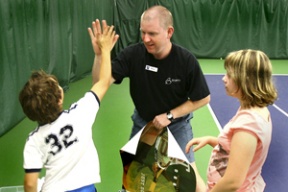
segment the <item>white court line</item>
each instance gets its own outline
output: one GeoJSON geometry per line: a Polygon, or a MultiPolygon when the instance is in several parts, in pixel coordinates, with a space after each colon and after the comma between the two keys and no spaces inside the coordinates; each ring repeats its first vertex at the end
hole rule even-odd
{"type": "Polygon", "coordinates": [[[287,117],[288,117],[288,113],[287,113],[279,107],[277,105],[273,104],[272,106],[276,108],[276,109],[282,113],[287,117]]]}
{"type": "MultiPolygon", "coordinates": [[[[216,123],[217,126],[219,131],[221,132],[222,128],[222,127],[219,122],[215,114],[210,105],[209,103],[208,105],[207,105],[211,115],[212,115],[213,118],[215,123],[216,123]]],[[[287,117],[288,117],[288,113],[283,110],[279,107],[277,105],[273,104],[272,106],[274,107],[283,114],[287,117]]],[[[223,75],[225,74],[208,73],[204,74],[205,75],[217,75],[215,76],[220,75],[218,76],[223,75]]],[[[274,74],[271,76],[288,76],[287,74],[274,74]]]]}
{"type": "MultiPolygon", "coordinates": [[[[214,120],[214,121],[216,124],[219,131],[220,133],[222,129],[222,127],[217,118],[213,110],[210,105],[211,104],[207,104],[208,110],[209,108],[210,113],[212,116],[214,120]]],[[[288,117],[288,113],[287,113],[279,107],[277,105],[273,104],[272,106],[274,107],[283,114],[287,117],[288,117]]]]}
{"type": "Polygon", "coordinates": [[[217,118],[215,114],[210,105],[211,104],[207,104],[208,110],[209,108],[210,113],[212,116],[214,120],[214,121],[216,124],[219,131],[220,133],[222,129],[222,127],[217,118]]]}

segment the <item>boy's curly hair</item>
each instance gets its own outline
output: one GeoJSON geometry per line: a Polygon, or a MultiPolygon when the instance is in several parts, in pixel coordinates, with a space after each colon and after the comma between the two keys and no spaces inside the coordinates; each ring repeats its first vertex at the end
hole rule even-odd
{"type": "Polygon", "coordinates": [[[62,94],[57,78],[53,75],[48,74],[42,70],[38,71],[33,71],[28,81],[24,86],[19,95],[19,100],[21,104],[23,110],[27,117],[33,121],[37,121],[41,125],[53,122],[57,119],[59,115],[62,110],[62,104],[59,104],[62,94]]]}

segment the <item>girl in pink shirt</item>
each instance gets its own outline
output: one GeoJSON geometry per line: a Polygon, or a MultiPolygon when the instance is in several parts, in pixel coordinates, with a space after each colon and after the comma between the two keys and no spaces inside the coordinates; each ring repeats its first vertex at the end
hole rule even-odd
{"type": "Polygon", "coordinates": [[[271,141],[272,129],[272,124],[269,111],[267,106],[273,104],[277,96],[277,92],[272,80],[272,66],[269,59],[266,54],[260,51],[248,49],[232,52],[226,57],[224,65],[227,73],[222,79],[224,83],[227,95],[234,97],[239,100],[240,106],[234,117],[226,124],[223,130],[218,137],[207,136],[193,139],[187,144],[186,149],[188,151],[192,145],[198,145],[193,149],[196,151],[209,143],[213,148],[207,173],[207,191],[214,192],[236,191],[241,192],[260,192],[264,191],[265,183],[261,175],[262,167],[266,159],[271,141]]]}

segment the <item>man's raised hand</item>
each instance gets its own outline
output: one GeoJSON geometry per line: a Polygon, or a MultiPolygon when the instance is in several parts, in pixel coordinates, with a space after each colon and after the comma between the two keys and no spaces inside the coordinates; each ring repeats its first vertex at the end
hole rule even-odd
{"type": "Polygon", "coordinates": [[[99,19],[96,19],[96,20],[92,22],[92,29],[90,28],[88,28],[88,30],[93,48],[95,54],[99,56],[100,54],[101,56],[101,50],[99,46],[100,44],[101,46],[101,41],[107,41],[111,40],[110,45],[107,46],[110,46],[110,50],[113,48],[117,41],[119,37],[119,35],[115,34],[114,27],[112,26],[108,26],[105,20],[102,20],[102,29],[101,27],[99,19]],[[103,27],[103,32],[102,30],[103,27]]]}

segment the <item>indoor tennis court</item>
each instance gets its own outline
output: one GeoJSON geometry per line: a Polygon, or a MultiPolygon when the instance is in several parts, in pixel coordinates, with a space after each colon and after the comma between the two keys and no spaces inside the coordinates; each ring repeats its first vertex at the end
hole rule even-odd
{"type": "MultiPolygon", "coordinates": [[[[132,123],[130,117],[134,109],[129,94],[128,79],[122,85],[112,85],[108,91],[101,104],[101,108],[94,126],[93,138],[99,154],[101,170],[102,182],[96,186],[98,191],[117,191],[121,189],[122,179],[122,164],[119,151],[126,143],[128,140],[132,123]]],[[[270,108],[273,120],[273,136],[268,158],[263,170],[263,174],[264,178],[267,182],[267,186],[265,191],[270,192],[274,189],[285,192],[285,180],[288,176],[287,171],[285,171],[288,154],[285,150],[287,146],[287,102],[285,102],[287,95],[287,81],[288,77],[283,72],[288,71],[287,60],[276,60],[272,61],[275,74],[283,74],[276,76],[277,84],[279,91],[279,98],[275,105],[283,107],[284,114],[272,106],[270,108]]],[[[234,114],[237,108],[237,101],[225,95],[224,88],[221,79],[224,73],[223,60],[200,59],[199,61],[206,76],[211,93],[211,100],[210,104],[211,108],[207,106],[194,113],[194,119],[191,121],[195,137],[206,135],[218,135],[219,131],[219,126],[223,126],[229,117],[234,114]]],[[[8,186],[21,186],[23,182],[24,172],[22,165],[23,158],[22,153],[25,141],[29,132],[35,128],[36,124],[26,118],[10,131],[0,138],[1,154],[6,154],[0,158],[1,168],[1,187],[8,186]]],[[[64,107],[68,108],[72,102],[81,97],[91,86],[91,76],[88,76],[78,81],[70,84],[69,89],[65,94],[64,107]]],[[[205,179],[208,162],[212,148],[207,146],[196,153],[196,160],[201,176],[205,179]]]]}
{"type": "MultiPolygon", "coordinates": [[[[221,79],[225,71],[223,65],[225,56],[231,51],[248,48],[262,50],[270,57],[273,67],[273,74],[280,98],[270,108],[273,124],[273,135],[268,157],[263,169],[263,175],[267,184],[265,192],[286,192],[285,184],[288,178],[287,128],[288,96],[288,0],[282,0],[244,0],[234,0],[230,1],[218,0],[180,0],[140,0],[136,1],[128,0],[90,0],[82,1],[70,0],[52,1],[48,0],[38,1],[12,1],[0,1],[0,20],[1,24],[0,47],[0,78],[1,84],[0,111],[0,192],[22,192],[24,172],[23,167],[23,150],[25,142],[29,133],[36,128],[37,124],[25,118],[18,100],[19,91],[29,76],[32,70],[42,69],[57,76],[61,85],[65,89],[64,110],[83,95],[92,86],[91,69],[94,57],[87,29],[96,18],[106,19],[108,23],[113,24],[121,37],[112,52],[112,57],[128,45],[141,41],[139,30],[139,19],[143,11],[150,6],[158,4],[165,6],[173,13],[175,31],[172,40],[191,51],[198,59],[207,80],[211,93],[211,100],[210,104],[196,111],[191,122],[193,128],[194,136],[212,135],[217,136],[222,127],[237,110],[237,100],[226,96],[221,79]]],[[[122,188],[122,164],[119,151],[128,141],[132,125],[131,117],[134,108],[129,91],[129,80],[125,79],[121,85],[112,85],[102,101],[100,110],[93,128],[93,139],[99,155],[101,170],[101,183],[96,184],[98,192],[116,192],[122,188]]],[[[212,148],[207,146],[196,153],[196,163],[202,178],[206,181],[207,166],[212,148]]],[[[41,177],[45,174],[42,170],[41,177]]]]}

